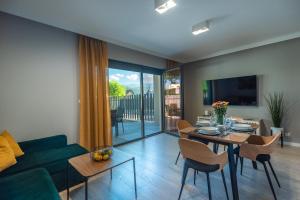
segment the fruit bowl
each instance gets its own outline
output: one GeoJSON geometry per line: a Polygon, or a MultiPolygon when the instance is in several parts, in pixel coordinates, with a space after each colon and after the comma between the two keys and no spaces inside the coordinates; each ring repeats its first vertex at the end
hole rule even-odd
{"type": "Polygon", "coordinates": [[[90,155],[92,160],[97,162],[106,161],[110,159],[113,153],[113,148],[111,147],[99,147],[94,150],[90,152],[90,155]]]}

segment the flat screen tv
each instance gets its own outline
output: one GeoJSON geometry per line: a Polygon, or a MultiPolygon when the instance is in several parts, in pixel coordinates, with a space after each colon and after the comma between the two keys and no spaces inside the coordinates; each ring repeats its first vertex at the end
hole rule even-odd
{"type": "Polygon", "coordinates": [[[203,100],[204,105],[210,105],[216,101],[229,101],[230,105],[253,106],[258,106],[257,93],[258,95],[257,88],[257,76],[249,76],[230,78],[221,79],[213,80],[207,80],[202,82],[203,100]]]}

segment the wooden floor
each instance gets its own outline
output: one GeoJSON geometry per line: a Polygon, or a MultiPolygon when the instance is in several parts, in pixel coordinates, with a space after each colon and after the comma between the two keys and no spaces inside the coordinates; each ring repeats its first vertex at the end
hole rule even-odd
{"type": "MultiPolygon", "coordinates": [[[[176,137],[165,134],[160,134],[137,142],[118,147],[120,149],[135,156],[136,160],[137,168],[138,199],[149,200],[173,200],[178,199],[183,161],[181,157],[177,165],[173,165],[179,150],[176,137]]],[[[300,148],[286,147],[282,149],[278,146],[277,151],[273,154],[272,161],[273,165],[277,173],[282,188],[278,188],[274,179],[273,180],[274,186],[279,200],[300,200],[300,148]]],[[[109,173],[105,173],[99,177],[96,177],[89,182],[89,199],[110,200],[130,200],[134,199],[133,175],[132,162],[118,167],[113,170],[113,179],[111,182],[109,173]]],[[[238,181],[240,196],[240,200],[272,200],[273,197],[270,189],[262,166],[258,163],[258,170],[253,170],[251,162],[246,160],[244,163],[244,172],[243,176],[238,175],[238,181]]],[[[197,177],[196,186],[193,183],[193,175],[190,169],[186,185],[183,190],[182,199],[191,200],[208,199],[207,187],[205,174],[200,173],[197,177]]],[[[211,173],[212,198],[215,199],[226,200],[220,172],[211,173]]],[[[84,187],[79,187],[71,191],[71,200],[80,200],[84,199],[84,187]]],[[[228,167],[226,167],[225,172],[227,184],[230,190],[230,198],[232,200],[228,167]]],[[[65,199],[65,193],[61,193],[62,198],[65,199]]]]}

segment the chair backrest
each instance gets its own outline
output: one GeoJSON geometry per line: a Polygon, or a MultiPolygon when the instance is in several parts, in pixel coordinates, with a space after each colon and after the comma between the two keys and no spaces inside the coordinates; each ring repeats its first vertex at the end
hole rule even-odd
{"type": "Polygon", "coordinates": [[[123,117],[125,110],[124,108],[120,106],[120,107],[117,108],[117,111],[116,116],[119,118],[123,118],[123,117]]]}
{"type": "Polygon", "coordinates": [[[214,165],[219,164],[221,169],[222,169],[227,162],[227,152],[223,152],[222,154],[216,154],[210,150],[208,146],[203,143],[196,141],[183,138],[179,138],[179,144],[181,152],[184,158],[190,159],[195,161],[209,165],[214,165]]]}
{"type": "Polygon", "coordinates": [[[188,121],[184,120],[178,120],[177,123],[177,130],[180,137],[185,137],[183,136],[185,135],[181,134],[180,130],[190,127],[192,127],[192,126],[188,121]]]}
{"type": "Polygon", "coordinates": [[[111,110],[111,123],[112,127],[116,125],[117,111],[118,110],[111,110]]]}
{"type": "Polygon", "coordinates": [[[240,148],[240,156],[245,157],[252,160],[256,160],[256,157],[261,154],[271,154],[274,150],[274,145],[275,147],[280,137],[280,134],[276,134],[272,136],[262,136],[252,135],[248,138],[247,142],[249,143],[242,144],[240,148]]]}

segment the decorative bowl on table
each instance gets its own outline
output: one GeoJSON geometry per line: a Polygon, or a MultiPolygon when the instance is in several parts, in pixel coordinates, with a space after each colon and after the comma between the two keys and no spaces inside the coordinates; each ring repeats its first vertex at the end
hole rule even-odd
{"type": "Polygon", "coordinates": [[[92,160],[97,162],[106,161],[110,159],[113,153],[113,148],[111,147],[97,147],[99,148],[95,148],[94,150],[90,152],[90,155],[92,160]]]}

